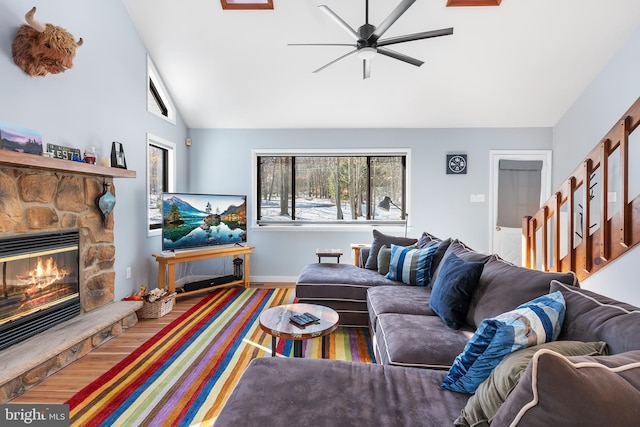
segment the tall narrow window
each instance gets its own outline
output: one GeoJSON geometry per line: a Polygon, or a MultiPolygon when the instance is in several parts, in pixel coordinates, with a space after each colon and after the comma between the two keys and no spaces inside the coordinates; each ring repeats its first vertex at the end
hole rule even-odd
{"type": "Polygon", "coordinates": [[[151,113],[173,124],[176,124],[176,111],[168,92],[155,66],[149,57],[147,59],[147,110],[151,113]]]}
{"type": "Polygon", "coordinates": [[[147,135],[147,169],[148,195],[147,199],[148,213],[148,235],[154,235],[159,234],[162,227],[162,214],[161,197],[163,192],[170,192],[175,191],[176,162],[175,157],[175,152],[176,148],[175,144],[152,135],[147,135]]]}
{"type": "Polygon", "coordinates": [[[408,152],[373,153],[367,152],[360,153],[353,151],[346,152],[320,153],[302,151],[298,153],[282,155],[278,153],[256,153],[257,182],[256,191],[257,222],[261,225],[275,224],[284,225],[290,223],[304,224],[333,223],[339,224],[377,222],[402,222],[407,218],[406,185],[408,152]]]}

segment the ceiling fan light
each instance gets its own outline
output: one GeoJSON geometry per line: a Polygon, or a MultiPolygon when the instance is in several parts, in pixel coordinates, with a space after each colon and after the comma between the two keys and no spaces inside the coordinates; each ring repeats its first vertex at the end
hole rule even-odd
{"type": "Polygon", "coordinates": [[[370,47],[364,47],[359,49],[357,55],[360,59],[367,60],[371,59],[375,56],[377,52],[376,48],[370,47]]]}

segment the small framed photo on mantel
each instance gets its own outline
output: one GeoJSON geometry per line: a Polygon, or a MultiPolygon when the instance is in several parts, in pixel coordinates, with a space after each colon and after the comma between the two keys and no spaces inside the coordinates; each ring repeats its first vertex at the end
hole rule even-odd
{"type": "Polygon", "coordinates": [[[118,168],[127,169],[126,161],[123,146],[120,142],[112,142],[111,157],[111,167],[115,167],[118,168]]]}
{"type": "Polygon", "coordinates": [[[41,155],[43,151],[42,144],[42,135],[38,131],[9,124],[0,122],[0,148],[4,150],[30,154],[41,155]]]}

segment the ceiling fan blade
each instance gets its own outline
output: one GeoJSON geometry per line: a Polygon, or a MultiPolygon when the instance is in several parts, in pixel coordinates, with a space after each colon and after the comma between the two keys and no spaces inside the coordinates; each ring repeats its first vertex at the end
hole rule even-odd
{"type": "Polygon", "coordinates": [[[322,10],[348,33],[357,41],[359,38],[358,33],[336,14],[326,5],[319,5],[318,7],[322,10]]]}
{"type": "Polygon", "coordinates": [[[364,59],[363,62],[363,79],[367,79],[370,78],[371,70],[371,60],[367,59],[364,59]]]}
{"type": "Polygon", "coordinates": [[[367,41],[374,42],[380,38],[393,24],[416,0],[403,0],[391,13],[375,30],[368,38],[367,41]]]}
{"type": "Polygon", "coordinates": [[[349,44],[329,43],[290,43],[286,45],[289,46],[343,46],[354,47],[354,48],[358,45],[353,44],[349,44]]]}
{"type": "Polygon", "coordinates": [[[410,64],[419,67],[425,63],[420,60],[414,58],[388,49],[378,48],[377,53],[396,59],[410,64]]]}
{"type": "Polygon", "coordinates": [[[453,34],[453,27],[448,28],[417,33],[401,36],[394,37],[378,41],[376,46],[386,46],[388,45],[406,42],[436,37],[449,35],[453,34]]]}
{"type": "Polygon", "coordinates": [[[356,53],[357,49],[346,54],[341,56],[325,65],[313,71],[313,73],[317,73],[321,71],[339,61],[343,59],[356,53]]]}

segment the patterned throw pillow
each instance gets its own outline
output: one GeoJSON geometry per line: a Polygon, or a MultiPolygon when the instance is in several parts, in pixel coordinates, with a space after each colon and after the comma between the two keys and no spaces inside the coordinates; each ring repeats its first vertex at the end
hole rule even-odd
{"type": "Polygon", "coordinates": [[[389,270],[385,277],[389,279],[411,285],[421,286],[423,287],[429,285],[431,278],[431,265],[433,254],[437,251],[437,246],[424,249],[418,249],[407,247],[399,246],[391,244],[391,254],[389,270]]]}
{"type": "Polygon", "coordinates": [[[495,367],[509,354],[520,349],[556,340],[560,332],[564,319],[566,308],[564,299],[561,292],[557,291],[551,294],[544,295],[529,302],[521,305],[514,310],[489,319],[483,320],[473,336],[466,345],[462,353],[457,357],[440,387],[462,393],[474,393],[480,384],[487,379],[495,367]]]}

